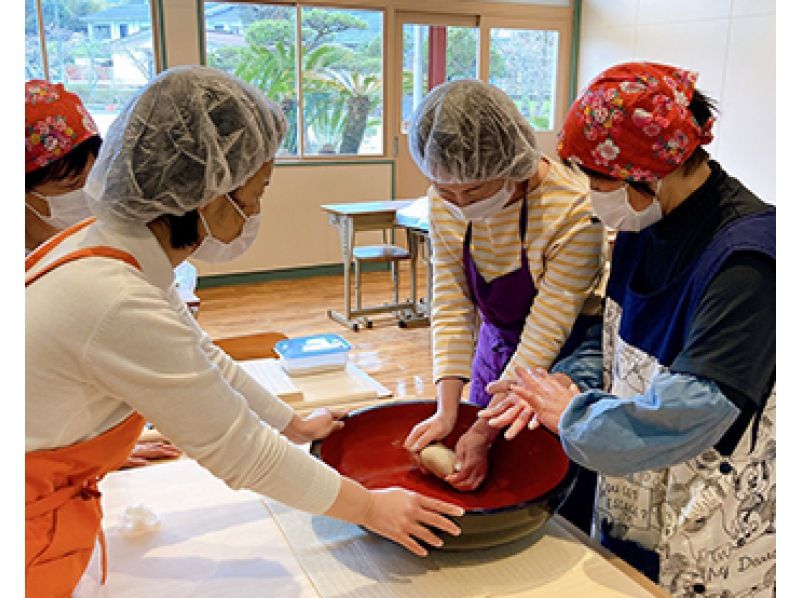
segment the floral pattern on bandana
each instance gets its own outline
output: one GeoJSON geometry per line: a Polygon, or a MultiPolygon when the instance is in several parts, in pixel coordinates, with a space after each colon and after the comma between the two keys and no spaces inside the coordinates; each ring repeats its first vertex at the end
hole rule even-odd
{"type": "Polygon", "coordinates": [[[76,146],[92,136],[99,134],[99,130],[78,96],[65,90],[62,84],[53,84],[46,81],[32,80],[25,83],[26,120],[25,127],[25,149],[26,173],[45,166],[69,153],[76,146]]]}
{"type": "Polygon", "coordinates": [[[611,128],[623,119],[623,102],[617,90],[606,90],[598,93],[588,93],[581,100],[581,110],[584,116],[584,135],[589,140],[594,140],[601,137],[611,128]]]}
{"type": "Polygon", "coordinates": [[[26,103],[28,104],[35,105],[41,103],[50,103],[59,99],[60,95],[51,85],[43,85],[33,84],[35,85],[26,86],[26,103]]]}
{"type": "Polygon", "coordinates": [[[33,160],[41,167],[54,160],[59,158],[75,145],[74,141],[77,136],[76,131],[68,125],[66,118],[62,115],[49,116],[26,128],[26,154],[33,153],[39,154],[33,160]],[[43,148],[44,152],[36,152],[39,147],[43,148]]]}
{"type": "Polygon", "coordinates": [[[652,181],[666,176],[686,160],[699,145],[710,143],[713,138],[711,131],[713,118],[701,128],[687,107],[694,93],[697,73],[670,66],[651,63],[626,63],[611,68],[598,75],[570,108],[558,137],[558,152],[561,157],[576,162],[591,170],[617,178],[639,181],[652,181]]]}

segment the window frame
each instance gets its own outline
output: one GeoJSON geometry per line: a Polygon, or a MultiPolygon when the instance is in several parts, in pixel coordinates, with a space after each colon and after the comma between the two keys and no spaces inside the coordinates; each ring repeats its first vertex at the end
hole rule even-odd
{"type": "MultiPolygon", "coordinates": [[[[381,11],[383,16],[382,64],[383,122],[383,153],[366,155],[338,155],[280,156],[275,164],[296,165],[306,163],[328,164],[374,162],[379,161],[395,163],[398,157],[398,143],[401,134],[400,130],[401,108],[396,97],[397,77],[402,68],[402,56],[396,56],[397,36],[397,25],[400,15],[418,15],[427,21],[477,18],[479,31],[478,79],[488,81],[489,27],[547,29],[559,30],[566,43],[558,55],[559,69],[565,68],[565,76],[559,76],[556,88],[557,99],[554,123],[560,123],[572,99],[570,93],[576,67],[574,52],[575,16],[579,10],[580,0],[571,0],[566,4],[523,4],[509,0],[441,0],[422,7],[417,0],[216,0],[234,4],[263,4],[292,6],[298,8],[308,7],[381,11]],[[521,16],[522,8],[526,14],[521,16]]],[[[197,0],[198,64],[206,64],[205,12],[204,7],[209,0],[197,0]]],[[[301,27],[300,19],[296,19],[296,27],[301,27]]],[[[297,77],[297,84],[301,86],[301,77],[297,77]]]]}

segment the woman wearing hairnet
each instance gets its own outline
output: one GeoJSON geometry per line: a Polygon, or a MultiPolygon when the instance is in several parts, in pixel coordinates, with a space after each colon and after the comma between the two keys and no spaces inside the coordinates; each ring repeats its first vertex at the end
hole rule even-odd
{"type": "Polygon", "coordinates": [[[613,252],[604,319],[602,359],[594,367],[605,370],[606,385],[579,394],[560,386],[545,372],[520,373],[521,386],[483,415],[502,427],[513,421],[517,402],[525,403],[545,426],[560,434],[565,451],[577,462],[600,473],[593,531],[601,542],[676,596],[774,596],[776,563],[775,320],[776,251],[775,208],[763,202],[708,155],[703,146],[712,140],[713,103],[695,88],[697,74],[674,66],[648,63],[626,63],[609,68],[593,80],[567,113],[559,145],[560,157],[578,165],[590,178],[592,204],[601,220],[619,231],[613,252]]]}
{"type": "MultiPolygon", "coordinates": [[[[504,393],[517,366],[551,368],[556,361],[569,354],[584,337],[590,325],[599,323],[599,303],[594,293],[600,281],[604,263],[605,231],[592,215],[584,179],[566,167],[543,156],[536,146],[533,129],[506,94],[489,84],[473,80],[461,80],[440,85],[426,96],[411,120],[409,136],[410,151],[421,171],[430,179],[430,223],[434,280],[432,313],[433,365],[438,407],[436,413],[413,428],[404,444],[412,452],[448,435],[454,426],[463,388],[470,380],[469,401],[479,406],[487,405],[493,393],[504,393]],[[476,314],[483,320],[476,335],[476,314]]],[[[457,472],[444,479],[460,490],[474,490],[486,477],[488,450],[497,433],[480,419],[456,444],[457,472]]],[[[588,518],[591,506],[584,506],[588,518]]]]}
{"type": "Polygon", "coordinates": [[[173,288],[173,267],[191,255],[208,260],[228,260],[244,252],[257,234],[262,195],[270,181],[274,158],[287,127],[281,110],[256,89],[219,71],[203,67],[176,67],[161,74],[128,104],[111,127],[85,188],[97,220],[71,227],[32,253],[26,261],[26,577],[28,596],[69,595],[89,561],[100,527],[98,479],[125,460],[146,418],[185,452],[233,488],[249,488],[297,508],[362,524],[423,556],[425,552],[417,540],[436,546],[442,542],[425,525],[456,534],[459,528],[443,515],[461,515],[461,508],[403,490],[367,491],[292,444],[318,438],[343,425],[338,414],[323,409],[304,419],[261,387],[220,350],[198,326],[173,288]]]}
{"type": "MultiPolygon", "coordinates": [[[[66,90],[63,84],[34,79],[25,82],[25,247],[26,255],[58,232],[91,216],[83,188],[89,172],[98,154],[102,141],[96,124],[78,96],[66,90]]],[[[137,443],[123,467],[139,466],[154,460],[179,457],[181,452],[167,440],[144,440],[137,443]]],[[[193,272],[187,261],[178,267],[193,272]]]]}

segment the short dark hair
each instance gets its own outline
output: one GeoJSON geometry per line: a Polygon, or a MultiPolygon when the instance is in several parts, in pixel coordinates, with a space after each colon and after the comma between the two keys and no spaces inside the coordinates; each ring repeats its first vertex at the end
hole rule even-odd
{"type": "MultiPolygon", "coordinates": [[[[703,128],[706,124],[718,111],[717,102],[699,90],[695,89],[694,93],[688,107],[698,125],[703,128]]],[[[683,164],[687,174],[692,172],[710,157],[704,146],[698,146],[690,156],[683,164]]]]}
{"type": "Polygon", "coordinates": [[[174,250],[192,246],[198,243],[199,239],[198,227],[199,217],[199,212],[195,209],[178,216],[170,214],[164,214],[155,219],[164,223],[169,230],[170,236],[170,244],[174,250]]]}
{"type": "Polygon", "coordinates": [[[68,153],[62,157],[25,175],[25,187],[27,192],[42,184],[77,177],[83,172],[89,160],[90,156],[96,158],[99,152],[102,142],[100,135],[94,135],[76,146],[68,153]]]}
{"type": "MultiPolygon", "coordinates": [[[[570,160],[566,158],[560,158],[563,164],[571,169],[577,168],[587,176],[598,179],[613,182],[617,182],[621,180],[604,173],[601,173],[570,160]]],[[[647,182],[643,181],[634,181],[626,178],[625,181],[629,186],[642,193],[651,197],[655,196],[654,191],[649,187],[647,182]]]]}

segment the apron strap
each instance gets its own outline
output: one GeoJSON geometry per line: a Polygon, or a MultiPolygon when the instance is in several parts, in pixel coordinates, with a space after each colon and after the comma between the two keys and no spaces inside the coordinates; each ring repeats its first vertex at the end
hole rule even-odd
{"type": "Polygon", "coordinates": [[[98,538],[101,548],[101,564],[102,570],[101,585],[105,584],[107,580],[107,546],[105,534],[101,524],[98,531],[98,538]]]}
{"type": "Polygon", "coordinates": [[[26,257],[25,264],[25,268],[26,272],[34,266],[48,253],[67,238],[85,228],[95,221],[95,217],[90,217],[67,228],[55,235],[38,247],[26,257]]]}
{"type": "Polygon", "coordinates": [[[49,272],[60,266],[73,261],[87,257],[103,257],[121,260],[140,270],[142,270],[137,260],[130,254],[119,249],[107,246],[99,246],[95,247],[88,247],[77,250],[61,257],[34,274],[26,277],[25,287],[28,286],[49,272]]]}
{"type": "MultiPolygon", "coordinates": [[[[526,238],[528,214],[527,191],[527,181],[525,187],[525,192],[521,200],[522,204],[520,209],[519,224],[519,231],[520,239],[523,245],[523,252],[526,238]]],[[[470,249],[472,233],[472,221],[468,221],[467,229],[466,229],[463,246],[465,253],[471,253],[470,249]]]]}
{"type": "Polygon", "coordinates": [[[25,505],[25,515],[26,519],[33,519],[55,510],[59,508],[81,493],[83,486],[70,485],[62,488],[40,499],[34,501],[25,505]]]}
{"type": "MultiPolygon", "coordinates": [[[[66,486],[42,498],[25,505],[25,514],[26,520],[33,519],[55,511],[69,502],[79,498],[85,500],[95,500],[99,502],[101,494],[97,486],[99,480],[96,476],[85,480],[80,484],[66,486]]],[[[98,538],[101,549],[102,584],[106,584],[107,576],[107,544],[102,524],[98,530],[98,538]]]]}

